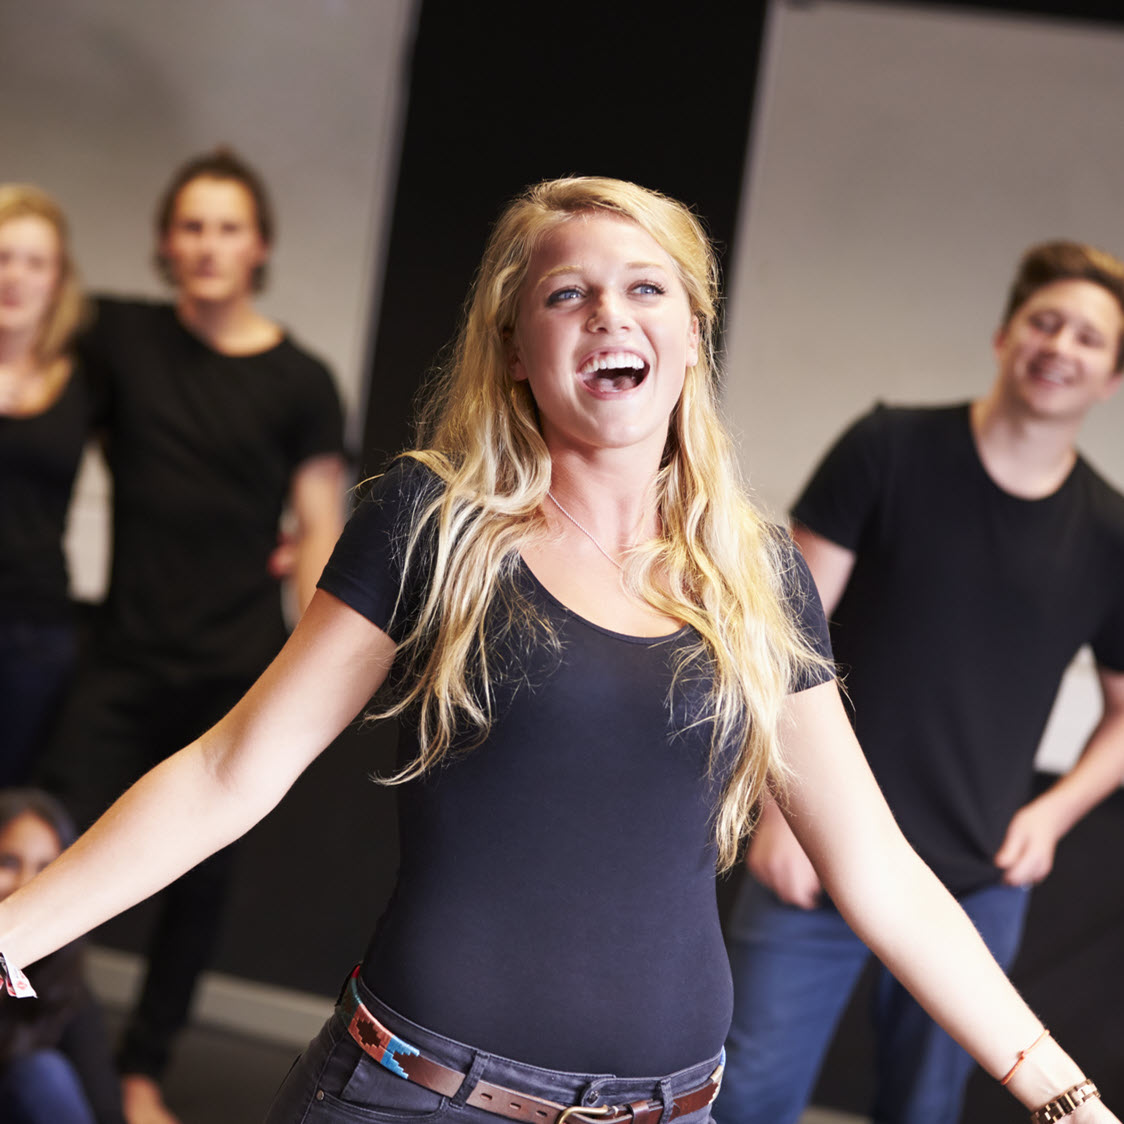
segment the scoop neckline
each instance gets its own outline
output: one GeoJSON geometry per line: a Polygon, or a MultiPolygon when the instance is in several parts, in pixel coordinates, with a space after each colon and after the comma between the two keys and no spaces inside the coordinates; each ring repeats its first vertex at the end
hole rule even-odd
{"type": "Polygon", "coordinates": [[[538,591],[552,603],[574,620],[603,635],[629,643],[650,645],[674,640],[690,631],[691,626],[685,623],[672,632],[649,636],[640,636],[619,632],[590,620],[564,603],[545,586],[520,553],[519,560],[521,571],[529,577],[538,591]]]}

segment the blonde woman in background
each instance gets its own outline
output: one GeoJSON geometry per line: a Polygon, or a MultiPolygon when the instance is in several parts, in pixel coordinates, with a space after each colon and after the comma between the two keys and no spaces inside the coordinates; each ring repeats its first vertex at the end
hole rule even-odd
{"type": "Polygon", "coordinates": [[[1032,1110],[1075,1088],[1065,1105],[1081,1123],[1117,1120],[1090,1091],[1077,1064],[1042,1032],[955,903],[901,838],[855,742],[831,675],[825,625],[809,574],[785,533],[762,522],[746,500],[717,408],[713,345],[718,299],[714,255],[698,223],[682,204],[616,179],[570,179],[539,184],[507,207],[490,238],[454,357],[423,424],[419,445],[376,482],[345,531],[303,620],[273,665],[219,725],[144,777],[59,862],[0,906],[0,948],[13,968],[40,956],[164,884],[266,815],[301,771],[382,688],[381,711],[402,718],[399,782],[402,859],[397,890],[331,1019],[288,1076],[269,1114],[269,1121],[427,1121],[637,1124],[705,1124],[720,1082],[731,997],[712,874],[731,865],[765,791],[775,792],[838,908],[918,998],[980,1061],[1032,1110]]]}
{"type": "Polygon", "coordinates": [[[83,317],[84,304],[68,245],[67,222],[56,201],[30,185],[0,184],[0,786],[20,783],[27,777],[73,669],[76,645],[62,540],[73,482],[91,422],[91,399],[85,383],[76,370],[70,345],[83,317]]]}

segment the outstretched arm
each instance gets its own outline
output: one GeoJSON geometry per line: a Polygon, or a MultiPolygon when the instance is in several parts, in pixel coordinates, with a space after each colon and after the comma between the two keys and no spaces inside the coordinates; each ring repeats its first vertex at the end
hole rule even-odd
{"type": "Polygon", "coordinates": [[[1012,819],[994,863],[1004,871],[1003,881],[1015,885],[1036,883],[1045,878],[1052,868],[1057,843],[1085,814],[1114,791],[1124,779],[1124,674],[1100,667],[1098,672],[1103,702],[1102,716],[1089,738],[1076,765],[1041,795],[1021,808],[1012,819]]]}
{"type": "MultiPolygon", "coordinates": [[[[938,1023],[994,1077],[1002,1077],[1042,1030],[1042,1024],[1025,1004],[990,955],[969,919],[902,837],[856,742],[834,682],[790,695],[784,748],[796,777],[785,808],[791,826],[843,917],[938,1023]]],[[[1082,1080],[1081,1068],[1050,1038],[1030,1052],[1007,1087],[1024,1104],[1033,1110],[1082,1080]]],[[[1111,1121],[1117,1118],[1095,1099],[1077,1110],[1072,1121],[1111,1121]]]]}
{"type": "Polygon", "coordinates": [[[206,734],[147,773],[118,800],[79,841],[26,886],[0,903],[0,949],[16,967],[30,964],[159,889],[214,852],[243,834],[275,806],[296,778],[363,707],[387,675],[395,645],[385,633],[328,593],[318,591],[296,630],[272,664],[236,707],[206,734]]]}

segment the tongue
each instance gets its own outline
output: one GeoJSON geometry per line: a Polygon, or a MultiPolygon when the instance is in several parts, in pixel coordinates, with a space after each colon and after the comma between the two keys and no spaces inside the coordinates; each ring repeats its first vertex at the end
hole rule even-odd
{"type": "Polygon", "coordinates": [[[596,381],[604,387],[608,387],[616,391],[628,390],[639,384],[641,372],[632,368],[610,368],[597,372],[596,381]]]}

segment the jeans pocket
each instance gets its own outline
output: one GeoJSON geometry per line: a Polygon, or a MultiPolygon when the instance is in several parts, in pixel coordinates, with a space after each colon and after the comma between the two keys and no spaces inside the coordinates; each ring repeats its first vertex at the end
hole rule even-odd
{"type": "Polygon", "coordinates": [[[450,1103],[447,1097],[395,1074],[365,1054],[361,1054],[346,1082],[337,1093],[324,1089],[324,1100],[359,1114],[341,1118],[394,1124],[427,1124],[442,1115],[450,1103]]]}

